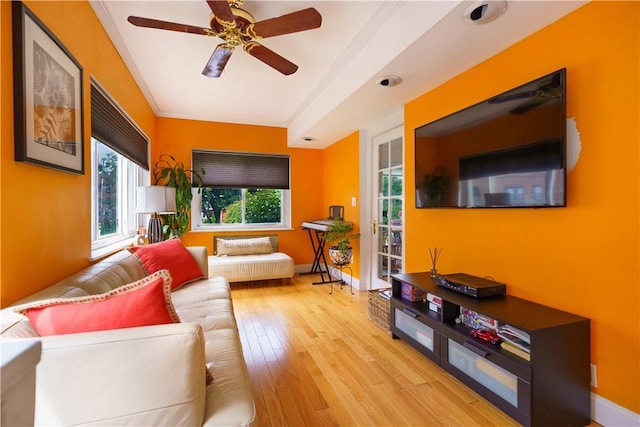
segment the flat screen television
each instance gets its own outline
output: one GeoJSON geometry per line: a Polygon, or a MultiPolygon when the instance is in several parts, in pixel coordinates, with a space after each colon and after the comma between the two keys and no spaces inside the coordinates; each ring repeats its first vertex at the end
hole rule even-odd
{"type": "Polygon", "coordinates": [[[415,129],[415,183],[417,208],[481,208],[566,207],[566,84],[566,69],[561,69],[457,112],[415,129]]]}

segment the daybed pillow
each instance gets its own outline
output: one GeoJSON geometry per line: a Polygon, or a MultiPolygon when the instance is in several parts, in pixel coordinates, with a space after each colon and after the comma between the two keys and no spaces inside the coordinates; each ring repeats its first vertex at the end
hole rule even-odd
{"type": "Polygon", "coordinates": [[[174,238],[161,242],[142,246],[138,246],[127,248],[138,257],[149,275],[163,269],[168,269],[173,279],[172,290],[176,290],[188,283],[204,278],[204,276],[195,259],[178,238],[174,238]]]}
{"type": "Polygon", "coordinates": [[[217,239],[217,255],[244,255],[267,254],[273,253],[273,249],[271,241],[269,237],[261,237],[257,238],[222,239],[217,239]]]}
{"type": "Polygon", "coordinates": [[[32,326],[40,336],[77,333],[163,324],[180,322],[171,300],[171,276],[168,270],[162,270],[140,280],[117,288],[106,293],[82,297],[50,299],[18,308],[19,312],[27,316],[32,326]]]}

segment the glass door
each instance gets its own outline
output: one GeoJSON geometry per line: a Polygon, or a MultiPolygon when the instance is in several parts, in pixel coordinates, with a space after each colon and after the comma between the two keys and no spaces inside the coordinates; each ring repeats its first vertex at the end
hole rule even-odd
{"type": "Polygon", "coordinates": [[[372,216],[374,219],[372,224],[374,245],[371,258],[376,260],[372,265],[372,289],[391,288],[391,275],[404,272],[404,232],[403,209],[404,199],[403,136],[404,128],[400,127],[374,138],[374,159],[373,196],[375,211],[372,216]]]}

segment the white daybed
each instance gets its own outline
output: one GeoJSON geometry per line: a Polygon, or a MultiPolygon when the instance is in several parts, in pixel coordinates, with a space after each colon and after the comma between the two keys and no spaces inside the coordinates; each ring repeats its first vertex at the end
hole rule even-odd
{"type": "Polygon", "coordinates": [[[267,236],[214,236],[214,256],[209,256],[209,271],[210,277],[221,276],[232,282],[259,281],[263,280],[282,279],[286,284],[294,276],[294,260],[286,254],[278,251],[278,235],[269,235],[267,236]]]}

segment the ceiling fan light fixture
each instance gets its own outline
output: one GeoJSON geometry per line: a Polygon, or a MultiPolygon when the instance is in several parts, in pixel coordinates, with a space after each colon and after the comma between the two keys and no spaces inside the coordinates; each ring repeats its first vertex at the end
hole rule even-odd
{"type": "Polygon", "coordinates": [[[399,77],[394,75],[389,75],[385,76],[382,76],[382,77],[378,79],[378,84],[381,86],[385,87],[389,87],[399,85],[402,81],[403,80],[399,77]]]}
{"type": "Polygon", "coordinates": [[[289,75],[297,72],[298,66],[271,50],[257,42],[256,39],[260,39],[305,31],[321,27],[322,17],[315,8],[307,8],[258,22],[248,12],[241,8],[243,0],[206,0],[211,11],[210,20],[210,28],[196,26],[141,17],[129,16],[127,20],[135,26],[217,37],[224,42],[218,45],[211,56],[202,74],[208,77],[215,78],[220,77],[235,47],[242,46],[247,53],[284,75],[289,75]]]}
{"type": "Polygon", "coordinates": [[[503,0],[481,0],[473,3],[464,11],[464,18],[467,22],[475,24],[484,24],[492,21],[504,14],[507,8],[507,2],[503,0]]]}

